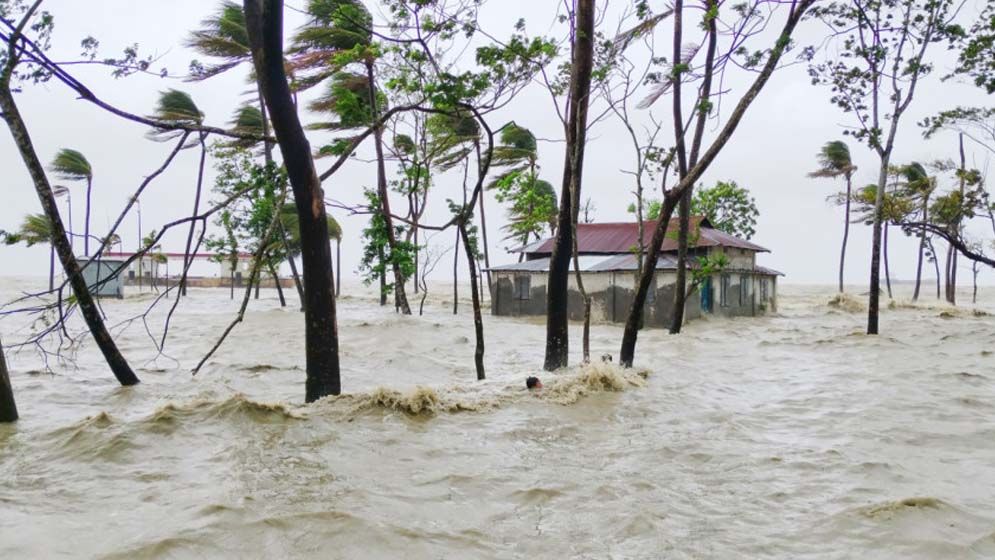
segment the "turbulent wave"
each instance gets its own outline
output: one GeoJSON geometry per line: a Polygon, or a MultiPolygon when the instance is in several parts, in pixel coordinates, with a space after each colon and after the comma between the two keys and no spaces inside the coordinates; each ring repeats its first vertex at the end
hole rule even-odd
{"type": "Polygon", "coordinates": [[[412,416],[425,416],[445,413],[474,412],[488,410],[528,398],[565,405],[576,403],[585,397],[598,392],[620,392],[632,388],[643,387],[649,374],[647,370],[624,369],[614,365],[601,363],[584,365],[566,372],[547,376],[542,390],[531,392],[524,387],[524,383],[515,385],[486,383],[475,386],[444,388],[419,386],[406,390],[379,387],[369,392],[321,400],[324,406],[336,407],[344,403],[349,414],[354,414],[374,410],[403,413],[412,416]]]}
{"type": "Polygon", "coordinates": [[[256,422],[266,423],[305,418],[292,410],[290,406],[282,403],[267,403],[255,401],[240,393],[237,393],[223,400],[197,400],[184,404],[168,403],[158,408],[145,422],[153,424],[169,424],[179,419],[193,417],[216,418],[241,418],[256,422]]]}
{"type": "Polygon", "coordinates": [[[828,306],[849,313],[859,313],[867,310],[866,304],[861,300],[845,292],[834,295],[827,303],[828,306]]]}

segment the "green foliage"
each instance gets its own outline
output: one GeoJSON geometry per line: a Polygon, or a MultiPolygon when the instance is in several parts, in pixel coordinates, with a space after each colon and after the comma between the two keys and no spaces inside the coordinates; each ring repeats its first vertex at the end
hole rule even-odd
{"type": "Polygon", "coordinates": [[[32,214],[25,216],[17,232],[0,232],[5,244],[11,245],[23,243],[29,247],[39,244],[46,243],[50,243],[52,239],[52,231],[51,224],[47,217],[43,214],[32,214]]]}
{"type": "Polygon", "coordinates": [[[226,210],[219,215],[215,223],[225,231],[224,236],[213,236],[207,240],[207,247],[216,252],[225,254],[234,263],[240,250],[255,253],[261,246],[265,250],[264,258],[275,265],[286,257],[279,231],[266,236],[275,214],[280,211],[281,193],[286,189],[288,184],[285,170],[273,164],[260,164],[254,161],[250,153],[244,150],[216,147],[214,153],[217,160],[217,177],[213,191],[222,199],[236,197],[226,210]]]}
{"type": "Polygon", "coordinates": [[[836,140],[828,142],[821,148],[817,158],[819,165],[819,169],[809,173],[809,177],[818,178],[836,178],[842,176],[850,176],[857,169],[852,160],[849,148],[843,141],[836,140]]]}
{"type": "Polygon", "coordinates": [[[60,180],[75,181],[83,181],[92,179],[93,173],[91,165],[82,153],[76,150],[70,149],[61,149],[56,155],[49,167],[49,168],[60,180]]]}
{"type": "MultiPolygon", "coordinates": [[[[187,93],[174,89],[170,89],[160,93],[152,118],[167,123],[177,125],[189,125],[194,126],[202,124],[204,116],[192,99],[187,93]]],[[[183,131],[162,129],[152,129],[148,134],[148,138],[159,141],[166,141],[182,135],[183,131]]]]}
{"type": "Polygon", "coordinates": [[[951,33],[956,44],[961,50],[954,73],[967,76],[973,79],[975,85],[984,89],[990,94],[995,92],[995,4],[986,1],[984,8],[979,16],[967,31],[954,27],[951,33]]]}
{"type": "Polygon", "coordinates": [[[362,232],[364,249],[360,267],[364,283],[368,285],[378,281],[382,277],[386,278],[385,294],[394,290],[393,275],[388,273],[393,270],[393,263],[397,263],[404,281],[411,278],[415,271],[414,262],[418,247],[412,243],[406,242],[401,239],[405,231],[404,227],[395,225],[394,234],[396,239],[393,252],[389,243],[387,223],[381,211],[381,202],[376,192],[371,190],[364,191],[371,218],[367,226],[362,232]]]}
{"type": "Polygon", "coordinates": [[[756,220],[759,215],[754,198],[750,195],[748,189],[738,186],[735,181],[719,181],[712,187],[706,188],[700,187],[695,189],[691,203],[691,214],[706,216],[715,228],[724,232],[750,240],[755,233],[756,220]]]}
{"type": "Polygon", "coordinates": [[[203,80],[225,72],[252,58],[244,16],[241,5],[229,0],[223,0],[217,11],[201,22],[202,28],[192,31],[184,45],[203,55],[223,60],[218,64],[206,66],[196,60],[190,63],[191,80],[203,80]]]}
{"type": "Polygon", "coordinates": [[[853,113],[859,126],[844,131],[879,152],[890,149],[890,141],[879,124],[898,120],[910,103],[916,81],[932,72],[933,66],[925,57],[929,45],[950,39],[958,33],[957,28],[949,23],[956,13],[954,0],[855,0],[826,2],[812,8],[808,16],[820,19],[830,30],[833,40],[826,49],[827,60],[809,65],[809,73],[813,84],[829,86],[831,93],[831,101],[846,113],[853,113]]]}
{"type": "Polygon", "coordinates": [[[723,253],[710,253],[698,257],[694,260],[694,264],[690,271],[691,273],[691,286],[689,293],[708,279],[720,273],[729,266],[730,262],[727,256],[723,253]]]}
{"type": "Polygon", "coordinates": [[[506,238],[526,238],[531,235],[539,237],[548,229],[551,233],[556,225],[558,208],[555,190],[551,184],[526,171],[509,173],[494,185],[495,197],[498,202],[509,204],[508,213],[508,223],[504,228],[508,234],[506,238]]]}
{"type": "MultiPolygon", "coordinates": [[[[336,121],[327,121],[313,124],[308,127],[317,130],[344,130],[370,126],[373,122],[373,107],[371,103],[368,77],[364,74],[341,71],[334,74],[328,83],[326,91],[309,104],[309,110],[337,117],[336,121]]],[[[382,112],[386,107],[386,96],[377,91],[378,112],[382,112]]]]}

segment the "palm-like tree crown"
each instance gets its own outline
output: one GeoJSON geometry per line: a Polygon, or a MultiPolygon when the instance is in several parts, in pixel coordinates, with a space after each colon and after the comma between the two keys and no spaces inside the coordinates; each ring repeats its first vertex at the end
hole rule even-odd
{"type": "Polygon", "coordinates": [[[294,84],[300,89],[306,89],[315,85],[334,75],[342,69],[342,61],[336,60],[335,56],[340,53],[368,46],[372,43],[372,16],[360,0],[309,0],[306,11],[310,17],[309,22],[299,29],[289,50],[291,56],[289,67],[292,72],[301,72],[294,84]]]}
{"type": "Polygon", "coordinates": [[[76,150],[70,149],[62,149],[56,155],[49,168],[62,180],[74,181],[91,180],[93,175],[91,165],[82,153],[76,150]]]}
{"type": "Polygon", "coordinates": [[[852,162],[851,155],[848,147],[843,141],[829,141],[822,147],[817,157],[821,168],[808,174],[814,178],[820,177],[833,178],[850,175],[856,170],[856,166],[852,162]]]}
{"type": "MultiPolygon", "coordinates": [[[[154,112],[151,118],[170,124],[183,125],[198,125],[202,124],[204,116],[192,99],[187,93],[174,89],[161,92],[154,112]]],[[[171,139],[182,134],[182,131],[174,130],[155,129],[149,132],[149,138],[162,141],[171,139]]]]}
{"type": "Polygon", "coordinates": [[[51,223],[45,214],[30,214],[25,217],[16,235],[8,239],[8,243],[15,242],[24,242],[28,247],[38,244],[51,242],[53,236],[52,231],[51,223]]]}
{"type": "Polygon", "coordinates": [[[190,80],[198,81],[212,77],[227,71],[250,59],[251,55],[243,10],[241,6],[230,0],[224,0],[215,14],[202,21],[202,28],[192,32],[184,44],[205,56],[221,59],[221,63],[209,66],[193,65],[190,80]]]}

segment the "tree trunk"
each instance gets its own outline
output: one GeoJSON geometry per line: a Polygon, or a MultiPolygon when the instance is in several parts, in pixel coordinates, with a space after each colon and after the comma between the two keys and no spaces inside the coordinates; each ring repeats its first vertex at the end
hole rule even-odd
{"type": "Polygon", "coordinates": [[[387,286],[386,277],[385,256],[382,247],[378,247],[378,257],[380,265],[379,281],[380,293],[379,303],[381,307],[386,305],[386,298],[387,286]]]}
{"type": "Polygon", "coordinates": [[[972,300],[972,304],[977,304],[977,298],[978,288],[977,279],[979,271],[978,268],[978,264],[977,260],[972,262],[973,283],[972,300]]]}
{"type": "Polygon", "coordinates": [[[49,290],[50,292],[54,291],[55,263],[55,247],[51,240],[49,244],[50,246],[49,281],[49,290]]]}
{"type": "MultiPolygon", "coordinates": [[[[913,301],[917,301],[919,297],[920,293],[922,274],[922,268],[926,243],[926,229],[924,225],[920,231],[920,241],[918,253],[916,278],[913,297],[913,301]]],[[[928,223],[928,195],[925,195],[923,202],[922,214],[923,224],[928,223]]]]}
{"type": "Polygon", "coordinates": [[[547,285],[547,326],[544,368],[549,371],[568,366],[569,359],[568,306],[568,277],[575,233],[576,216],[572,209],[579,205],[585,146],[586,142],[588,110],[593,63],[595,0],[576,0],[576,27],[574,35],[566,128],[566,143],[564,172],[557,223],[557,230],[550,262],[547,285]]]}
{"type": "Polygon", "coordinates": [[[82,274],[67,237],[65,229],[57,208],[57,203],[42,164],[37,155],[28,131],[11,92],[9,75],[0,78],[0,108],[31,177],[42,208],[51,225],[52,241],[85,321],[96,343],[114,375],[121,384],[126,386],[138,384],[139,380],[117,347],[106,327],[82,274]]]}
{"type": "MultiPolygon", "coordinates": [[[[383,148],[383,126],[375,126],[374,131],[374,142],[377,161],[377,181],[382,213],[386,226],[388,244],[392,255],[391,264],[394,280],[395,304],[404,315],[412,315],[405,291],[405,279],[401,270],[399,261],[396,257],[398,245],[394,229],[393,218],[391,214],[383,148]]],[[[371,111],[373,120],[379,119],[379,115],[373,66],[372,62],[366,62],[371,111]]]]}
{"type": "Polygon", "coordinates": [[[271,275],[274,281],[281,307],[286,307],[286,302],[282,287],[280,281],[280,279],[275,268],[272,263],[268,263],[268,267],[271,275]]]}
{"type": "Polygon", "coordinates": [[[476,269],[476,262],[472,251],[472,247],[468,239],[465,222],[461,219],[458,224],[459,233],[462,239],[467,259],[471,285],[471,292],[473,308],[476,346],[475,347],[475,366],[478,380],[485,380],[484,357],[484,334],[480,299],[476,269]]]}
{"type": "Polygon", "coordinates": [[[92,177],[87,177],[86,203],[85,222],[84,245],[84,256],[89,256],[90,229],[91,213],[91,203],[92,181],[92,177]]]}
{"type": "Polygon", "coordinates": [[[6,363],[2,343],[0,340],[0,423],[6,423],[15,422],[19,417],[6,363]]]}
{"type": "MultiPolygon", "coordinates": [[[[186,243],[184,255],[184,267],[181,276],[179,289],[177,294],[177,298],[187,295],[187,277],[188,271],[193,261],[193,257],[190,253],[192,246],[197,221],[192,219],[190,226],[186,243]]],[[[200,158],[192,216],[198,216],[203,183],[204,171],[207,155],[207,147],[205,141],[206,137],[206,133],[200,133],[199,137],[201,148],[201,158],[200,158]]]]}
{"type": "Polygon", "coordinates": [[[341,239],[336,239],[336,284],[335,293],[336,297],[340,296],[341,292],[341,283],[342,279],[341,270],[341,239]]]}
{"type": "Polygon", "coordinates": [[[951,272],[953,269],[954,249],[953,245],[947,245],[947,259],[943,264],[943,275],[944,279],[943,288],[944,297],[947,301],[947,303],[953,303],[953,296],[951,272]]]}
{"type": "Polygon", "coordinates": [[[305,292],[306,402],[312,402],[329,395],[337,395],[341,392],[334,287],[334,275],[322,186],[314,167],[311,148],[303,131],[286,77],[283,60],[283,0],[243,0],[247,32],[252,49],[257,78],[265,99],[292,187],[300,225],[305,292]]]}
{"type": "Polygon", "coordinates": [[[883,256],[885,275],[888,298],[893,299],[890,277],[890,273],[888,249],[889,245],[888,241],[889,237],[889,225],[886,221],[883,225],[884,232],[883,233],[883,256]]]}
{"type": "Polygon", "coordinates": [[[846,190],[845,209],[844,232],[841,248],[839,272],[839,292],[844,293],[844,275],[845,259],[850,227],[850,219],[852,191],[852,172],[846,173],[846,190]]]}
{"type": "Polygon", "coordinates": [[[291,270],[295,286],[298,293],[301,304],[302,311],[305,299],[304,287],[297,268],[295,259],[292,253],[284,224],[283,225],[282,220],[279,224],[280,234],[284,250],[287,256],[287,260],[291,270]]]}
{"type": "Polygon", "coordinates": [[[884,194],[887,187],[888,170],[891,152],[885,151],[881,153],[881,164],[876,194],[873,223],[872,248],[870,279],[870,287],[868,311],[867,334],[879,334],[879,329],[880,273],[882,249],[882,211],[884,194]]]}
{"type": "Polygon", "coordinates": [[[454,246],[453,282],[453,314],[458,315],[458,262],[460,239],[460,234],[458,230],[454,246]]]}
{"type": "Polygon", "coordinates": [[[677,263],[675,293],[673,313],[669,330],[670,334],[679,334],[682,328],[684,320],[684,310],[686,298],[687,274],[687,256],[689,240],[690,214],[690,197],[694,188],[689,188],[679,203],[678,261],[677,263]]]}
{"type": "Polygon", "coordinates": [[[933,259],[935,271],[936,285],[936,299],[939,300],[941,299],[941,275],[939,267],[939,257],[935,250],[931,241],[930,240],[931,252],[933,255],[933,259]]]}
{"type": "Polygon", "coordinates": [[[486,269],[486,276],[487,280],[488,294],[493,294],[492,279],[490,270],[489,249],[488,243],[486,219],[484,199],[485,197],[485,191],[482,190],[479,194],[479,205],[481,224],[481,229],[483,245],[484,262],[486,269]]]}
{"type": "Polygon", "coordinates": [[[705,172],[731,138],[750,105],[754,102],[776,68],[790,42],[790,38],[795,28],[813,2],[809,0],[801,0],[792,10],[763,67],[731,113],[729,119],[710,146],[679,184],[665,194],[659,219],[656,224],[653,237],[643,264],[643,269],[627,318],[619,355],[621,365],[628,367],[632,366],[645,300],[654,277],[660,249],[666,233],[668,225],[679,199],[705,172]]]}

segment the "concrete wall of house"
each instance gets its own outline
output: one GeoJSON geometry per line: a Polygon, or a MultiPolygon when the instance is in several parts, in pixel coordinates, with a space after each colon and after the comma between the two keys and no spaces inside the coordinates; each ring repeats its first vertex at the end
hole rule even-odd
{"type": "Polygon", "coordinates": [[[727,266],[732,269],[754,269],[756,262],[756,253],[745,249],[721,247],[711,247],[708,252],[711,256],[725,254],[729,262],[727,266]]]}

